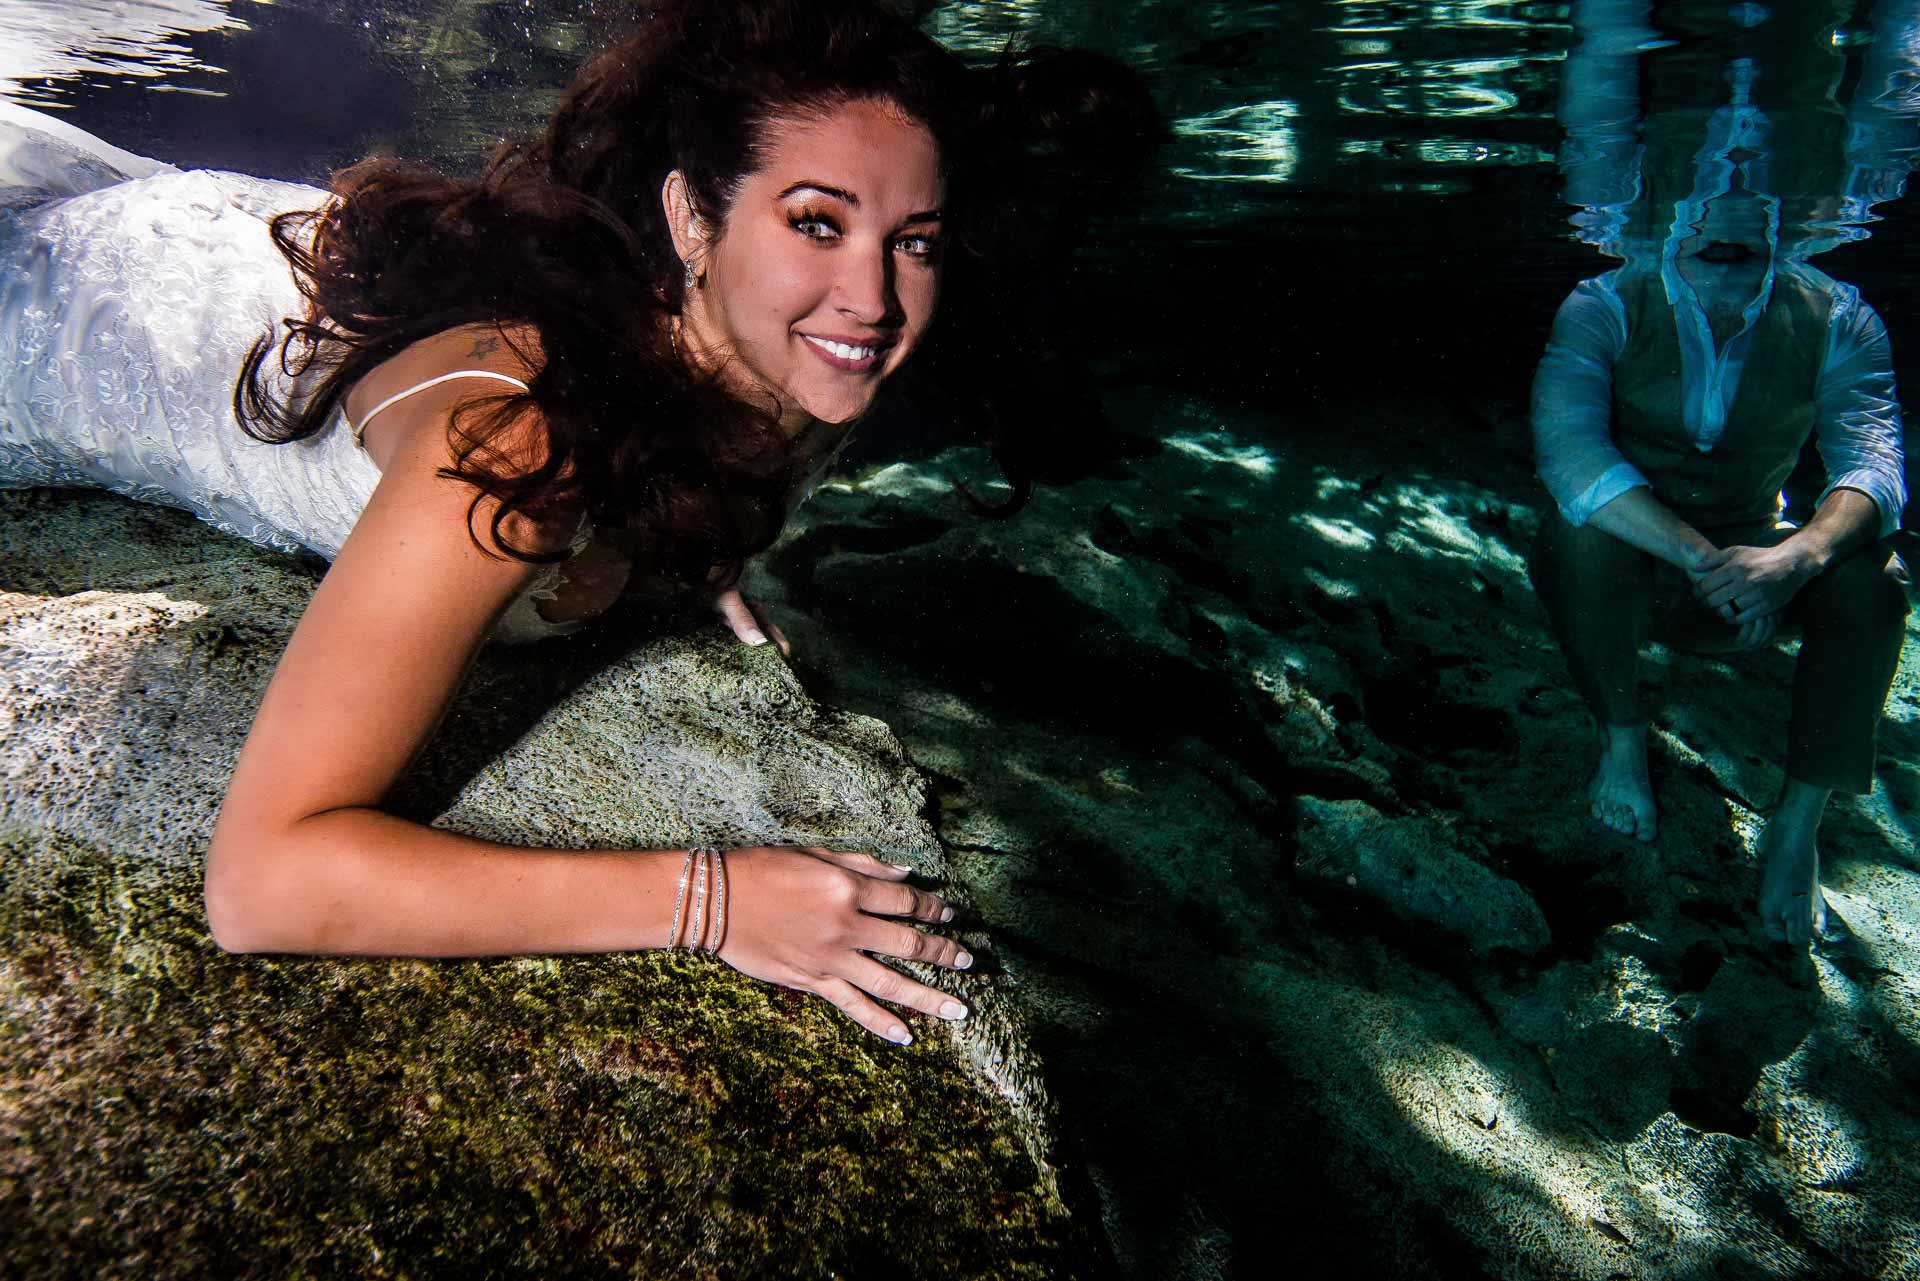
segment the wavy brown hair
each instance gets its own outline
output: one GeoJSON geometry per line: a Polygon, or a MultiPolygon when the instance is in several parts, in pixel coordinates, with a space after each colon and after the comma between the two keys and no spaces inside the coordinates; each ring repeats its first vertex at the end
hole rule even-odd
{"type": "MultiPolygon", "coordinates": [[[[538,350],[521,353],[535,372],[526,393],[475,396],[452,415],[450,477],[474,486],[469,524],[485,498],[496,501],[489,533],[500,554],[532,562],[560,558],[513,542],[506,524],[516,514],[550,526],[581,515],[635,562],[635,584],[680,591],[726,584],[779,533],[796,467],[773,405],[745,403],[688,369],[668,347],[666,318],[681,305],[681,273],[659,198],[667,173],[681,170],[698,211],[719,226],[745,180],[766,158],[774,122],[858,100],[884,100],[927,127],[940,149],[953,231],[946,290],[965,307],[1000,314],[989,326],[942,321],[937,332],[954,338],[938,364],[958,371],[975,355],[1006,361],[1011,350],[969,352],[970,341],[1032,351],[993,304],[996,258],[1015,262],[1072,218],[1057,200],[1047,220],[987,216],[1026,207],[1004,190],[1005,176],[1044,170],[1074,190],[1135,165],[1158,135],[1157,115],[1139,80],[1109,60],[1051,50],[1007,55],[991,68],[971,69],[879,0],[682,0],[656,5],[630,36],[587,63],[563,95],[540,141],[502,146],[478,177],[464,180],[394,159],[371,159],[338,173],[326,208],[280,215],[271,228],[309,306],[254,345],[235,390],[236,412],[249,435],[273,443],[323,432],[355,382],[414,342],[461,325],[488,323],[537,334],[538,350]],[[514,448],[528,422],[544,433],[537,449],[514,448]]],[[[1032,481],[1010,426],[1018,417],[975,393],[971,407],[1022,498],[1032,481]]]]}

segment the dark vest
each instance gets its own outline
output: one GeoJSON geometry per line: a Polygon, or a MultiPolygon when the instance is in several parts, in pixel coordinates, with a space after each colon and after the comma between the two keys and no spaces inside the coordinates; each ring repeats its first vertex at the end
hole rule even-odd
{"type": "Polygon", "coordinates": [[[1771,299],[1756,324],[1740,383],[1722,435],[1709,452],[1699,450],[1687,433],[1683,416],[1680,352],[1675,313],[1657,276],[1643,275],[1619,284],[1627,319],[1627,344],[1613,371],[1613,431],[1615,446],[1649,479],[1655,496],[1690,525],[1706,527],[1768,521],[1778,518],[1778,495],[1815,426],[1815,391],[1824,358],[1831,304],[1826,292],[1782,274],[1776,275],[1771,299]]]}

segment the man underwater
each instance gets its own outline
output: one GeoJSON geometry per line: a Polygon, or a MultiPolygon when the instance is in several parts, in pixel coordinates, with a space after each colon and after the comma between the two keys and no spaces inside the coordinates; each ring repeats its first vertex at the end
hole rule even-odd
{"type": "Polygon", "coordinates": [[[1649,638],[1706,653],[1768,646],[1784,624],[1802,630],[1792,690],[1785,785],[1761,837],[1760,918],[1769,936],[1800,947],[1835,930],[1819,882],[1818,830],[1830,793],[1871,790],[1878,720],[1898,664],[1908,609],[1904,567],[1883,540],[1898,528],[1905,499],[1900,416],[1885,326],[1855,290],[1779,253],[1780,203],[1743,186],[1744,156],[1723,151],[1725,176],[1713,195],[1682,201],[1660,251],[1578,285],[1561,307],[1533,389],[1537,468],[1559,510],[1544,517],[1529,569],[1575,678],[1603,733],[1599,764],[1590,788],[1591,812],[1609,829],[1650,842],[1658,829],[1637,676],[1638,652],[1649,638]],[[1811,436],[1830,480],[1803,529],[1781,522],[1781,488],[1811,436]]]}

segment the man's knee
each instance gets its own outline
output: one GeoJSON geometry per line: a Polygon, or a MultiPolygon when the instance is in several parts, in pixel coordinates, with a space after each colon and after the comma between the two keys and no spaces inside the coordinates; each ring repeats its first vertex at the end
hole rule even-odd
{"type": "Polygon", "coordinates": [[[1836,621],[1844,620],[1851,626],[1902,628],[1910,610],[1907,570],[1898,556],[1893,554],[1881,543],[1842,559],[1812,581],[1804,591],[1807,607],[1820,617],[1836,621]]]}
{"type": "Polygon", "coordinates": [[[1616,585],[1625,577],[1645,570],[1650,560],[1645,553],[1591,524],[1574,526],[1556,510],[1545,511],[1526,566],[1535,591],[1545,597],[1576,583],[1616,585]]]}

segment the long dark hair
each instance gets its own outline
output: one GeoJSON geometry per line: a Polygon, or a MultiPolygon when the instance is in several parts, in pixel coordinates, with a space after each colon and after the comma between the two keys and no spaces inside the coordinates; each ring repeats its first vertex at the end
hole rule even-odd
{"type": "MultiPolygon", "coordinates": [[[[350,387],[416,340],[481,321],[537,333],[539,352],[522,352],[536,373],[526,393],[477,395],[452,416],[453,464],[440,473],[475,487],[469,523],[485,498],[496,500],[490,533],[499,553],[529,562],[557,559],[509,538],[509,517],[582,516],[635,562],[634,583],[673,591],[724,585],[780,532],[795,464],[773,406],[744,403],[687,369],[667,347],[665,317],[681,305],[681,272],[659,199],[668,172],[681,170],[698,211],[719,226],[746,177],[765,162],[771,124],[780,116],[869,99],[887,101],[927,127],[941,150],[951,223],[947,289],[965,306],[989,307],[1001,257],[1014,261],[1073,217],[1057,200],[1043,230],[1029,218],[991,217],[1006,182],[1049,157],[1052,178],[1118,173],[1137,163],[1159,131],[1151,100],[1134,76],[1105,59],[1050,50],[1006,55],[993,68],[971,69],[880,0],[681,0],[657,5],[631,35],[586,64],[561,99],[540,142],[502,146],[477,179],[457,179],[390,158],[365,161],[336,175],[332,204],[275,218],[272,236],[292,267],[309,308],[254,345],[235,390],[236,412],[250,436],[278,443],[325,431],[350,387]],[[539,448],[509,452],[526,422],[541,424],[539,448]],[[277,394],[274,367],[301,392],[288,399],[277,394]]],[[[976,396],[986,436],[1022,497],[1031,482],[1009,413],[976,396]]],[[[942,320],[947,368],[967,365],[970,325],[942,320]]],[[[996,346],[1018,342],[1000,314],[996,346]]]]}

